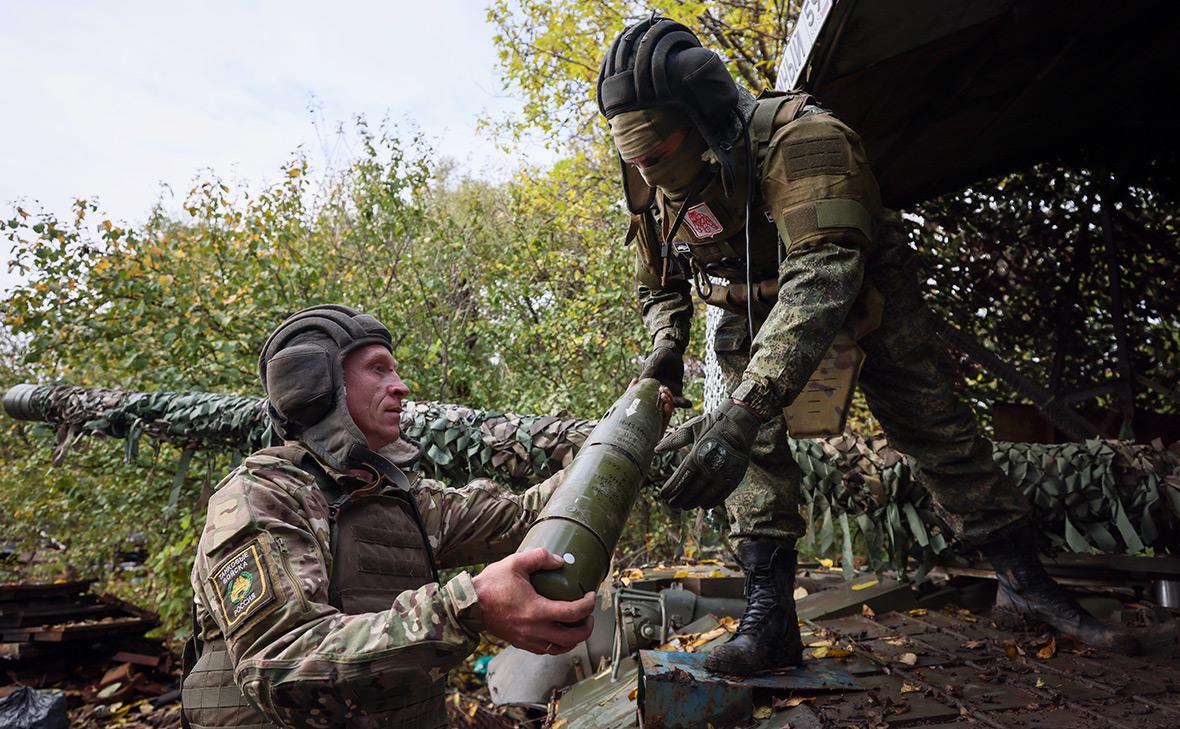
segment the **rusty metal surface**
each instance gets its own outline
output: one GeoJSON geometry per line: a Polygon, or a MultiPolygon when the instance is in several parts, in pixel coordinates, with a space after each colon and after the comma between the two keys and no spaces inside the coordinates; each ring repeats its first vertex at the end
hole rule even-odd
{"type": "Polygon", "coordinates": [[[797,668],[760,676],[743,678],[713,674],[704,668],[704,653],[642,651],[640,655],[639,709],[644,729],[675,729],[705,726],[722,727],[748,723],[758,699],[760,705],[771,706],[775,696],[789,696],[792,691],[857,691],[860,687],[853,677],[833,664],[814,661],[797,668]]]}
{"type": "Polygon", "coordinates": [[[745,689],[766,689],[774,691],[809,690],[836,690],[855,691],[861,687],[851,675],[834,664],[817,661],[809,662],[802,666],[764,675],[743,678],[712,673],[703,666],[707,654],[663,651],[641,651],[641,675],[644,680],[657,681],[671,675],[679,682],[733,686],[745,689]]]}
{"type": "Polygon", "coordinates": [[[812,641],[847,647],[854,654],[840,659],[866,689],[860,696],[846,694],[817,697],[813,705],[824,726],[956,727],[969,725],[1017,729],[1026,727],[1172,729],[1180,726],[1180,702],[1175,698],[1180,687],[1180,668],[1171,656],[1129,658],[1105,653],[1065,640],[1052,640],[1046,635],[1013,635],[995,629],[985,617],[954,609],[938,612],[889,613],[870,617],[858,616],[815,622],[812,641]],[[878,670],[870,673],[866,661],[878,670]]]}
{"type": "Polygon", "coordinates": [[[726,727],[743,723],[751,717],[754,709],[752,689],[735,682],[711,679],[699,663],[675,660],[679,656],[690,656],[694,654],[643,651],[641,655],[641,664],[638,696],[642,729],[691,729],[707,725],[726,727]]]}
{"type": "MultiPolygon", "coordinates": [[[[815,608],[801,629],[807,649],[802,673],[744,679],[712,676],[700,667],[704,654],[730,637],[718,620],[701,620],[659,652],[643,652],[644,673],[632,659],[623,664],[618,681],[609,681],[609,670],[577,685],[562,697],[552,727],[564,729],[628,729],[641,726],[637,711],[642,704],[647,712],[644,728],[664,726],[740,726],[746,729],[879,729],[883,727],[1026,729],[1180,729],[1180,672],[1174,634],[1163,633],[1154,656],[1130,657],[1108,654],[1047,633],[1010,633],[996,629],[984,613],[972,612],[947,602],[972,595],[972,591],[949,587],[921,595],[895,583],[862,578],[851,584],[823,588],[797,601],[815,608]],[[653,699],[662,702],[658,721],[649,704],[653,699]],[[715,709],[735,706],[736,720],[715,709]],[[857,691],[840,687],[841,681],[856,682],[857,691]],[[652,686],[664,693],[653,697],[652,686]],[[797,680],[802,675],[817,681],[797,680]]],[[[1125,613],[1152,610],[1106,597],[1125,613]]]]}

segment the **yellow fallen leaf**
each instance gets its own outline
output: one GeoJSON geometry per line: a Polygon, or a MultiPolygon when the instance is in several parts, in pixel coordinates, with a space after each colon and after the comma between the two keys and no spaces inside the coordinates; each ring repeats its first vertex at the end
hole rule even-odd
{"type": "Polygon", "coordinates": [[[774,711],[768,706],[760,706],[753,709],[753,718],[757,720],[762,720],[770,718],[774,711]]]}
{"type": "Polygon", "coordinates": [[[916,664],[917,660],[916,654],[911,652],[907,652],[902,654],[898,656],[898,661],[906,665],[912,666],[916,664]]]}
{"type": "Polygon", "coordinates": [[[906,615],[916,617],[927,616],[928,610],[926,609],[921,608],[917,609],[913,609],[906,611],[906,615]]]}
{"type": "Polygon", "coordinates": [[[727,633],[727,629],[723,626],[719,627],[701,634],[696,638],[688,643],[687,648],[691,650],[699,647],[727,633]]]}
{"type": "Polygon", "coordinates": [[[1043,659],[1048,659],[1053,657],[1056,652],[1056,647],[1055,638],[1051,638],[1048,644],[1036,651],[1036,657],[1043,659]]]}
{"type": "Polygon", "coordinates": [[[869,619],[875,619],[876,615],[875,611],[871,608],[866,603],[862,605],[861,611],[862,617],[869,619]]]}
{"type": "Polygon", "coordinates": [[[628,694],[628,700],[634,701],[637,697],[638,691],[638,687],[631,690],[628,694]]]}
{"type": "Polygon", "coordinates": [[[629,587],[633,581],[643,579],[645,575],[642,570],[635,568],[630,568],[621,577],[621,581],[623,585],[629,587]]]}
{"type": "Polygon", "coordinates": [[[883,640],[887,645],[896,646],[901,646],[908,645],[910,641],[907,637],[901,636],[903,637],[887,638],[883,640]]]}
{"type": "Polygon", "coordinates": [[[814,701],[816,697],[814,696],[799,696],[786,699],[774,699],[774,708],[781,710],[782,709],[793,708],[800,705],[805,702],[814,701]]]}
{"type": "Polygon", "coordinates": [[[903,681],[902,685],[900,689],[900,693],[903,694],[917,692],[919,692],[923,689],[919,686],[911,683],[907,681],[903,681]]]}
{"type": "Polygon", "coordinates": [[[863,590],[877,585],[879,584],[879,580],[871,580],[860,583],[854,584],[851,589],[855,591],[863,590]]]}
{"type": "Polygon", "coordinates": [[[1036,684],[1035,684],[1037,688],[1044,688],[1046,684],[1043,678],[1038,676],[1036,680],[1036,684]]]}
{"type": "Polygon", "coordinates": [[[829,647],[833,645],[833,641],[829,639],[822,639],[808,644],[808,647],[816,648],[823,647],[829,647]]]}
{"type": "Polygon", "coordinates": [[[690,573],[686,570],[681,569],[675,572],[672,579],[682,579],[690,577],[690,573]]]}
{"type": "Polygon", "coordinates": [[[817,649],[812,653],[811,657],[816,659],[831,658],[843,658],[852,655],[852,651],[840,648],[823,646],[817,649]]]}
{"type": "Polygon", "coordinates": [[[795,589],[793,595],[794,599],[797,600],[807,596],[809,594],[805,587],[800,586],[795,589]]]}
{"type": "Polygon", "coordinates": [[[818,560],[820,565],[826,568],[831,569],[834,565],[834,560],[826,558],[822,558],[818,560]]]}

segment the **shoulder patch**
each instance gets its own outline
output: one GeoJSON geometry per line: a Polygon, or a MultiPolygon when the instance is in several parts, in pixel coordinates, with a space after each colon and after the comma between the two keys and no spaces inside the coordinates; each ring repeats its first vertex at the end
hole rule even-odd
{"type": "Polygon", "coordinates": [[[256,537],[216,566],[208,579],[216,600],[213,609],[220,612],[224,624],[225,636],[228,637],[250,621],[251,617],[261,615],[267,607],[271,610],[277,607],[272,569],[261,538],[256,537]]]}
{"type": "Polygon", "coordinates": [[[830,134],[825,136],[807,137],[791,141],[784,145],[785,165],[788,179],[792,180],[819,175],[842,175],[851,173],[851,149],[847,139],[841,134],[830,134]]]}
{"type": "Polygon", "coordinates": [[[220,547],[249,525],[251,521],[246,495],[242,483],[227,483],[212,494],[208,504],[206,522],[201,542],[204,551],[207,555],[220,547]]]}

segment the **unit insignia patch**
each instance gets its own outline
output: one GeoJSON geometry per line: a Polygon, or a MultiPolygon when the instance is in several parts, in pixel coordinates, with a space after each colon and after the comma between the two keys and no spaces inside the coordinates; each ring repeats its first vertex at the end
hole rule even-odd
{"type": "Polygon", "coordinates": [[[215,569],[210,579],[218,600],[218,604],[225,622],[227,636],[246,623],[250,617],[257,614],[275,599],[274,589],[260,539],[256,538],[231,556],[215,569]]]}

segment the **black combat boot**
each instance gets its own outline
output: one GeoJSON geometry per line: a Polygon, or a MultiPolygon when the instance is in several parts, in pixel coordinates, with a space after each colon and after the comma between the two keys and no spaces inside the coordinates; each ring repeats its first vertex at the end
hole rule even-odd
{"type": "Polygon", "coordinates": [[[978,547],[996,571],[998,587],[992,618],[997,625],[1010,630],[1036,628],[1045,624],[1063,635],[1070,636],[1088,645],[1128,655],[1137,655],[1142,649],[1140,642],[1130,631],[1101,622],[1085,611],[1072,596],[1052,579],[1043,566],[1036,551],[1034,531],[1026,523],[1007,529],[978,547]]]}
{"type": "Polygon", "coordinates": [[[746,607],[735,636],[710,652],[704,664],[707,669],[716,673],[750,675],[777,668],[800,665],[802,661],[802,646],[793,596],[796,564],[796,551],[792,543],[770,540],[749,540],[739,543],[739,558],[746,573],[745,587],[746,607]]]}

